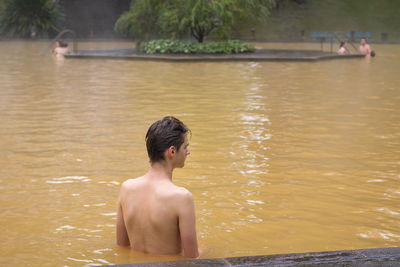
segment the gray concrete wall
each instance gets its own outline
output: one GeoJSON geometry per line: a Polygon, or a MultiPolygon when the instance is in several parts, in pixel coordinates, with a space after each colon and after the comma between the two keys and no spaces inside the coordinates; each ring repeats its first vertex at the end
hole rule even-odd
{"type": "Polygon", "coordinates": [[[332,266],[400,266],[400,247],[393,247],[391,248],[378,248],[372,249],[350,250],[327,252],[301,253],[291,254],[267,255],[242,257],[238,257],[215,259],[206,259],[187,261],[162,262],[150,263],[131,264],[117,265],[112,266],[125,267],[156,267],[183,266],[187,267],[226,266],[254,267],[261,266],[332,266]]]}

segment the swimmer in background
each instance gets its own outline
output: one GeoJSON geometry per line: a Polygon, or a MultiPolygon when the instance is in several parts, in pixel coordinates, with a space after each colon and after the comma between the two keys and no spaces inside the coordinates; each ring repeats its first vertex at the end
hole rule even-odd
{"type": "Polygon", "coordinates": [[[347,43],[342,41],[341,43],[340,41],[340,47],[338,51],[338,54],[341,55],[348,54],[347,48],[345,47],[347,47],[347,43]]]}
{"type": "Polygon", "coordinates": [[[68,43],[61,40],[60,40],[56,42],[56,46],[54,50],[53,51],[53,55],[59,57],[61,56],[62,57],[67,54],[69,53],[68,44],[68,43]]]}
{"type": "Polygon", "coordinates": [[[139,252],[155,254],[179,254],[183,252],[183,256],[189,258],[198,258],[199,254],[196,235],[194,202],[192,194],[185,188],[174,185],[172,181],[172,174],[174,169],[184,167],[185,160],[190,153],[188,149],[189,144],[187,135],[190,130],[179,120],[171,116],[155,122],[151,125],[146,134],[146,146],[151,165],[149,171],[144,175],[135,179],[130,179],[122,183],[117,206],[116,239],[117,245],[129,247],[139,252]]]}
{"type": "Polygon", "coordinates": [[[366,43],[366,38],[361,38],[361,44],[359,50],[360,54],[367,55],[369,56],[371,54],[371,50],[370,45],[366,43]]]}

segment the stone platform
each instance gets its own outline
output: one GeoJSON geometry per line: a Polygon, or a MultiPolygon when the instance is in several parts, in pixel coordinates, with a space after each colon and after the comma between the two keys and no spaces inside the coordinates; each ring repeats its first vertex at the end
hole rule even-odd
{"type": "Polygon", "coordinates": [[[183,54],[157,54],[153,55],[141,54],[137,54],[134,49],[112,49],[108,50],[83,50],[65,56],[66,58],[85,59],[110,59],[133,60],[156,61],[183,62],[192,62],[211,61],[215,62],[238,61],[318,61],[323,60],[342,59],[363,58],[366,56],[360,54],[338,55],[339,54],[313,50],[262,50],[264,49],[257,50],[253,53],[231,54],[228,55],[224,54],[210,55],[212,54],[189,55],[183,54]]]}
{"type": "Polygon", "coordinates": [[[226,267],[230,266],[245,267],[278,266],[326,266],[330,267],[337,266],[380,266],[391,267],[400,266],[400,247],[393,247],[389,248],[381,248],[354,250],[350,250],[323,252],[284,254],[237,257],[213,259],[201,259],[197,260],[146,263],[115,265],[111,266],[126,267],[170,267],[174,266],[191,267],[226,267]]]}

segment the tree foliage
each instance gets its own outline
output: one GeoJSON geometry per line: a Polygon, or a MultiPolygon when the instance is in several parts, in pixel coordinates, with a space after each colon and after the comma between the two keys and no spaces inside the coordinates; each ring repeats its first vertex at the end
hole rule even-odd
{"type": "Polygon", "coordinates": [[[274,5],[274,0],[132,0],[131,9],[120,17],[116,24],[115,29],[122,34],[130,37],[143,38],[148,34],[153,34],[175,36],[184,36],[189,34],[202,43],[204,38],[211,34],[221,39],[229,39],[234,25],[248,20],[261,21],[266,19],[269,14],[269,9],[274,5]]]}
{"type": "Polygon", "coordinates": [[[162,1],[158,0],[131,0],[131,6],[130,11],[123,13],[117,21],[115,25],[115,30],[125,36],[130,37],[134,37],[138,38],[143,39],[147,38],[148,34],[153,33],[159,33],[158,21],[159,11],[162,5],[162,1]]]}
{"type": "Polygon", "coordinates": [[[0,15],[0,34],[10,37],[20,37],[24,38],[35,37],[47,37],[50,31],[58,31],[62,16],[55,2],[51,0],[3,0],[2,2],[3,6],[0,15]]]}

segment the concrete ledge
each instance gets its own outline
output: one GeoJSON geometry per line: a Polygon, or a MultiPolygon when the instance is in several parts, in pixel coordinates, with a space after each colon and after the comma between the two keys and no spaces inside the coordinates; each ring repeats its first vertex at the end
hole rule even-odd
{"type": "Polygon", "coordinates": [[[78,53],[66,55],[65,58],[86,59],[108,59],[131,60],[156,61],[179,62],[193,62],[210,61],[215,62],[238,61],[315,61],[335,59],[340,59],[363,58],[366,56],[358,54],[344,55],[339,55],[335,53],[331,53],[312,50],[258,50],[253,53],[234,54],[226,55],[171,55],[156,55],[134,54],[134,49],[117,49],[115,50],[95,50],[79,51],[78,53]]]}
{"type": "Polygon", "coordinates": [[[218,259],[204,259],[188,261],[159,262],[117,265],[113,265],[111,266],[126,267],[143,267],[180,266],[184,267],[229,266],[247,267],[270,266],[355,266],[400,266],[400,247],[392,247],[390,248],[378,248],[372,249],[350,250],[306,253],[284,254],[255,256],[237,257],[218,259]]]}

